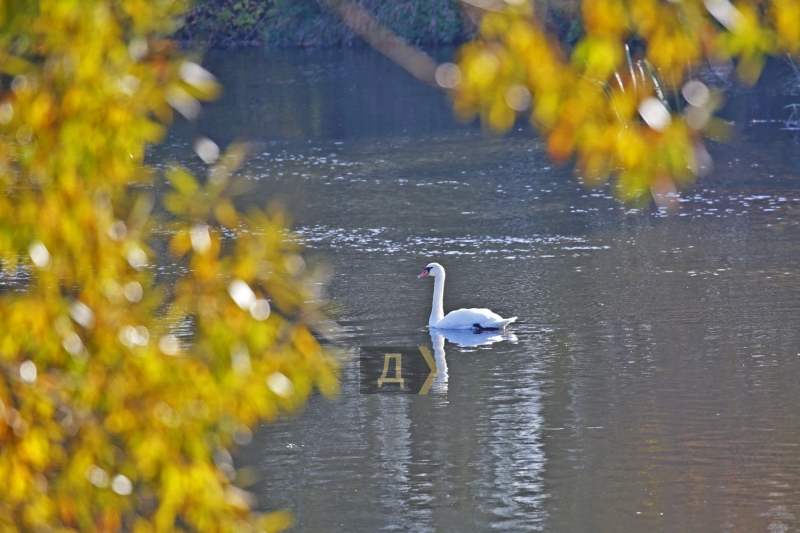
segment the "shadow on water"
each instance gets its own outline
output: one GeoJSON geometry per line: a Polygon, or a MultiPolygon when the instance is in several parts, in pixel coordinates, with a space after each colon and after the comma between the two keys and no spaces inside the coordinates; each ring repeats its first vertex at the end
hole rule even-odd
{"type": "Polygon", "coordinates": [[[459,128],[445,95],[420,82],[373,50],[348,48],[334,50],[275,50],[267,52],[250,49],[208,53],[206,57],[207,67],[223,79],[226,93],[220,101],[210,106],[202,125],[204,131],[221,136],[219,140],[228,142],[234,138],[276,138],[302,140],[327,138],[340,140],[375,136],[428,134],[459,128]]]}
{"type": "Polygon", "coordinates": [[[778,67],[763,87],[731,93],[725,115],[737,123],[738,136],[728,144],[708,143],[715,165],[711,175],[683,194],[676,214],[620,205],[609,191],[579,188],[569,168],[551,167],[538,140],[521,130],[501,140],[454,122],[446,100],[369,50],[300,53],[227,52],[210,56],[209,68],[220,76],[227,92],[222,101],[209,107],[196,130],[185,126],[162,150],[195,166],[186,139],[201,132],[222,144],[241,136],[264,140],[263,150],[243,170],[254,187],[244,202],[263,203],[281,196],[309,250],[335,269],[327,294],[339,307],[340,340],[352,355],[342,368],[342,394],[334,401],[314,397],[301,416],[266,426],[237,457],[261,476],[253,488],[263,509],[288,508],[297,516],[296,531],[540,531],[577,532],[790,531],[800,529],[800,329],[800,149],[796,138],[777,123],[786,104],[799,100],[796,83],[778,67]],[[441,371],[429,394],[361,393],[358,349],[367,346],[429,347],[441,371]],[[433,287],[415,282],[417,273],[432,260],[444,264],[449,272],[445,308],[488,307],[504,316],[520,316],[501,341],[490,334],[439,335],[425,329],[433,287]]]}

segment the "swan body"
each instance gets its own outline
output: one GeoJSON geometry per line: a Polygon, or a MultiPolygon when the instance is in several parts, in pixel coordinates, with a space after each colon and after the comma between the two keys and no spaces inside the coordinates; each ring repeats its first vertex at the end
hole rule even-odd
{"type": "Polygon", "coordinates": [[[506,319],[488,309],[479,308],[461,309],[450,312],[445,316],[443,310],[443,292],[445,277],[444,268],[439,263],[430,263],[417,278],[431,276],[435,277],[432,309],[429,321],[429,328],[460,330],[467,329],[486,329],[491,330],[502,329],[516,320],[517,316],[506,319]]]}

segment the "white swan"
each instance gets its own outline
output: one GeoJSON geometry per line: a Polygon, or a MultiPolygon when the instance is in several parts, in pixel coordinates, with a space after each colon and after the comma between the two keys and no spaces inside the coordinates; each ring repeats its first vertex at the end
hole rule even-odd
{"type": "Polygon", "coordinates": [[[437,263],[429,263],[418,277],[435,276],[432,311],[429,320],[429,327],[440,329],[503,329],[510,323],[515,321],[517,317],[506,319],[487,309],[461,309],[453,311],[444,316],[443,309],[443,292],[445,277],[444,267],[437,263]]]}

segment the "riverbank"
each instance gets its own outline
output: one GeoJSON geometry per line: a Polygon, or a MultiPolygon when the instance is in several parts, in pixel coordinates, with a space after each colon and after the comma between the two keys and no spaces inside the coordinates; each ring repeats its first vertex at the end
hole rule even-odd
{"type": "MultiPolygon", "coordinates": [[[[363,40],[359,37],[319,0],[197,0],[194,7],[186,16],[185,23],[174,36],[188,47],[225,48],[248,46],[291,47],[349,47],[363,44],[363,40]]],[[[472,39],[477,29],[477,14],[466,9],[460,0],[357,0],[360,4],[385,26],[409,42],[418,45],[457,45],[472,39]]],[[[572,0],[552,0],[537,4],[539,14],[552,32],[568,42],[576,39],[580,26],[577,21],[577,9],[572,0]]]]}
{"type": "MultiPolygon", "coordinates": [[[[304,47],[331,47],[360,45],[362,41],[332,12],[315,0],[274,0],[265,2],[254,0],[198,0],[186,18],[186,23],[176,34],[177,38],[188,45],[218,48],[241,46],[304,47]]],[[[391,2],[383,0],[360,0],[360,4],[391,30],[414,44],[459,44],[474,35],[475,26],[461,10],[458,0],[406,0],[391,2]]]]}

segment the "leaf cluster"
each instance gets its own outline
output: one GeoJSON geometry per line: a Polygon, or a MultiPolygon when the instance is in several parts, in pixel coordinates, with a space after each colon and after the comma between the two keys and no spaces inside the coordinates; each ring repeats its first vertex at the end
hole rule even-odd
{"type": "Polygon", "coordinates": [[[289,525],[286,513],[256,515],[252,496],[236,484],[237,474],[228,450],[251,439],[253,426],[299,407],[316,386],[329,395],[337,390],[335,363],[310,330],[319,320],[317,279],[309,273],[280,213],[255,210],[243,216],[232,204],[233,177],[246,153],[245,146],[234,146],[220,158],[206,155],[211,165],[204,183],[176,166],[167,174],[174,190],[163,201],[174,216],[168,223],[152,217],[154,172],[142,163],[147,144],[159,141],[175,111],[192,119],[199,110],[199,100],[213,98],[220,90],[214,78],[200,66],[185,59],[163,35],[169,35],[186,6],[182,1],[101,0],[2,3],[0,24],[0,258],[4,276],[15,281],[14,289],[0,293],[0,480],[0,531],[273,531],[289,525]],[[156,283],[158,270],[182,260],[185,268],[170,287],[156,283]],[[165,232],[169,241],[169,256],[160,258],[151,250],[165,232]]]}
{"type": "Polygon", "coordinates": [[[790,0],[684,0],[673,2],[657,0],[581,0],[582,37],[568,50],[549,34],[529,1],[483,3],[488,7],[481,20],[479,36],[459,50],[458,69],[440,72],[444,87],[452,87],[457,113],[468,120],[478,113],[489,128],[500,133],[511,128],[519,114],[527,114],[532,124],[546,136],[549,155],[560,161],[576,156],[579,176],[589,184],[603,184],[611,176],[617,176],[616,189],[621,197],[628,200],[654,194],[658,201],[676,190],[676,186],[691,181],[710,161],[701,141],[703,137],[720,138],[726,136],[725,124],[712,116],[722,101],[720,92],[706,86],[695,76],[703,64],[735,63],[739,79],[752,84],[760,74],[766,55],[800,54],[800,3],[790,0]]]}

